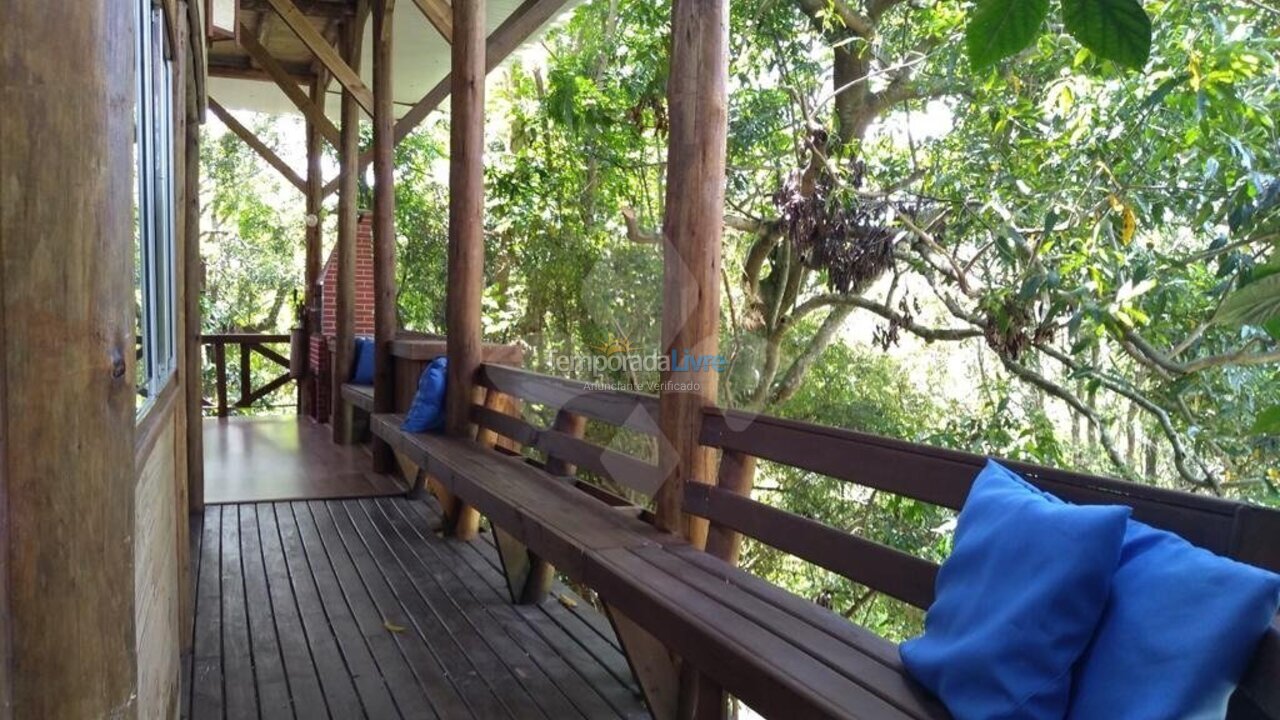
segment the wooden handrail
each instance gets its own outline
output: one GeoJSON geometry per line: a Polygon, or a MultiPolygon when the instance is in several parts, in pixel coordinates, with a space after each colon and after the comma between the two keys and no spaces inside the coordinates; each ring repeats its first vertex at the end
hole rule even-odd
{"type": "Polygon", "coordinates": [[[216,402],[207,404],[213,406],[217,417],[227,417],[232,407],[228,402],[227,387],[228,370],[227,363],[227,346],[238,346],[238,368],[240,379],[240,396],[233,408],[243,409],[251,407],[272,393],[295,379],[290,369],[289,355],[267,347],[268,344],[289,344],[292,336],[285,334],[278,334],[233,332],[205,334],[201,336],[201,344],[211,347],[216,380],[216,402]],[[255,353],[284,368],[285,372],[258,388],[252,388],[251,357],[255,353]]]}

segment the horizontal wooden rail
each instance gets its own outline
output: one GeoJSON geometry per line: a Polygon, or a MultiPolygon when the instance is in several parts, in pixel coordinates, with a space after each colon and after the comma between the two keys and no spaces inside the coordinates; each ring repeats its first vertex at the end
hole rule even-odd
{"type": "MultiPolygon", "coordinates": [[[[962,507],[977,472],[986,464],[988,458],[975,454],[928,446],[858,432],[797,422],[739,411],[711,408],[704,412],[700,441],[706,446],[742,452],[760,458],[953,509],[962,507]]],[[[1235,517],[1242,506],[1229,501],[1012,461],[1001,461],[1042,488],[1072,502],[1087,504],[1124,504],[1133,507],[1136,518],[1182,535],[1188,541],[1224,555],[1234,550],[1235,517]]]]}
{"type": "Polygon", "coordinates": [[[235,333],[214,333],[200,336],[202,345],[210,347],[215,369],[216,385],[216,402],[205,402],[206,406],[213,405],[217,417],[225,417],[229,415],[231,407],[228,400],[227,387],[228,381],[227,346],[238,348],[238,366],[241,394],[234,407],[240,409],[250,408],[293,380],[288,355],[268,347],[268,344],[290,344],[291,336],[287,334],[235,333]],[[284,368],[285,372],[256,389],[252,387],[251,357],[255,353],[284,368]]]}
{"type": "Polygon", "coordinates": [[[555,410],[565,410],[616,426],[653,436],[658,435],[658,398],[654,395],[598,388],[586,382],[553,377],[506,366],[486,363],[481,366],[478,384],[518,398],[522,400],[546,406],[555,410]]]}

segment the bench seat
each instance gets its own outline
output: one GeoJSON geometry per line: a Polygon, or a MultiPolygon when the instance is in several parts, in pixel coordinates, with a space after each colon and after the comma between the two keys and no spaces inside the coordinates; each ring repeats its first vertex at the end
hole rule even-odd
{"type": "Polygon", "coordinates": [[[627,616],[743,702],[769,716],[805,718],[839,718],[934,719],[950,717],[943,707],[905,674],[895,645],[818,606],[689,546],[681,539],[628,514],[620,512],[574,487],[571,479],[553,476],[513,456],[504,455],[471,440],[400,431],[403,415],[373,415],[372,431],[534,552],[570,576],[594,588],[608,607],[627,616]]]}
{"type": "Polygon", "coordinates": [[[350,383],[344,383],[341,387],[341,397],[353,406],[372,414],[374,402],[373,386],[350,383]]]}

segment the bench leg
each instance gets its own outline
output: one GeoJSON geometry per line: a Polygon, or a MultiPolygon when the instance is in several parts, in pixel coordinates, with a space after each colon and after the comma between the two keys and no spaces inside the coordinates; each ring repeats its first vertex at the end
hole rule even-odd
{"type": "Polygon", "coordinates": [[[679,720],[681,703],[681,679],[676,658],[667,648],[651,634],[612,606],[606,605],[606,611],[634,676],[641,687],[647,705],[654,720],[679,720]]]}
{"type": "Polygon", "coordinates": [[[492,529],[512,601],[518,604],[537,604],[546,598],[554,575],[554,570],[551,565],[528,550],[526,546],[514,537],[494,525],[492,529]]]}

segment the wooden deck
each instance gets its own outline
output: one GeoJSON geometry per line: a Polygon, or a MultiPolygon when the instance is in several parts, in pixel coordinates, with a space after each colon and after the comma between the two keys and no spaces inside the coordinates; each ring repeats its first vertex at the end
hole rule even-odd
{"type": "Polygon", "coordinates": [[[403,493],[405,489],[395,479],[369,471],[370,461],[367,450],[360,446],[341,446],[333,444],[329,427],[295,416],[209,418],[204,420],[205,502],[210,504],[382,496],[403,493]]]}
{"type": "Polygon", "coordinates": [[[196,606],[192,657],[185,659],[183,716],[194,719],[361,718],[637,718],[649,717],[607,620],[561,585],[541,606],[512,606],[488,533],[470,544],[442,538],[432,531],[441,521],[434,503],[400,498],[210,505],[192,529],[196,606]]]}

